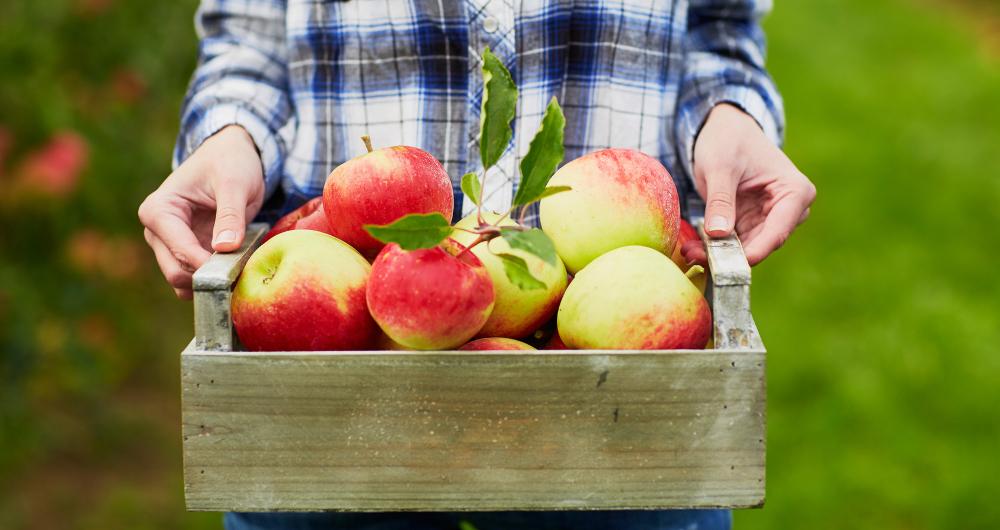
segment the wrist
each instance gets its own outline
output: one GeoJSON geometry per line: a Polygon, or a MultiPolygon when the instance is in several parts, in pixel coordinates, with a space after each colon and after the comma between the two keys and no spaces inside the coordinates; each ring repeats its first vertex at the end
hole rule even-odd
{"type": "Polygon", "coordinates": [[[259,155],[259,150],[249,132],[243,126],[236,124],[232,124],[226,126],[221,129],[210,138],[217,138],[226,142],[231,145],[238,145],[248,147],[252,149],[259,155]]]}

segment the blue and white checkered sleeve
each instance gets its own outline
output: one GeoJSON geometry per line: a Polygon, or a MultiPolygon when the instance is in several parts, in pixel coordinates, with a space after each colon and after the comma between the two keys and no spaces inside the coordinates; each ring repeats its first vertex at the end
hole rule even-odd
{"type": "Polygon", "coordinates": [[[685,61],[675,125],[679,154],[687,174],[693,178],[693,152],[695,140],[711,109],[719,103],[730,103],[740,108],[755,119],[767,136],[780,146],[784,133],[784,114],[782,100],[773,81],[764,68],[765,38],[758,21],[771,10],[771,0],[690,0],[688,28],[685,44],[685,61]]]}
{"type": "Polygon", "coordinates": [[[275,190],[280,180],[291,132],[290,122],[294,119],[287,86],[287,50],[285,42],[285,2],[281,0],[203,0],[196,15],[197,30],[200,40],[199,62],[191,82],[182,108],[181,127],[174,154],[174,168],[182,162],[209,137],[228,125],[239,125],[246,129],[254,141],[261,155],[268,197],[275,190]]]}

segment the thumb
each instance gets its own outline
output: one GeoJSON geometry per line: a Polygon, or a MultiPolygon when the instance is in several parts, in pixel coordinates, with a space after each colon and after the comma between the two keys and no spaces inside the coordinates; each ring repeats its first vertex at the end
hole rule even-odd
{"type": "Polygon", "coordinates": [[[705,230],[708,235],[714,237],[726,237],[732,232],[735,220],[735,201],[738,182],[735,176],[727,172],[719,172],[706,175],[706,195],[705,230]]]}
{"type": "Polygon", "coordinates": [[[212,247],[217,252],[228,252],[236,250],[242,243],[244,236],[246,223],[247,199],[248,191],[238,186],[230,185],[216,188],[216,216],[213,231],[212,247]]]}

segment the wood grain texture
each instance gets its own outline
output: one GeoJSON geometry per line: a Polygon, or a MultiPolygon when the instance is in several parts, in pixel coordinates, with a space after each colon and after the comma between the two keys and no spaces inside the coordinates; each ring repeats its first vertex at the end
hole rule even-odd
{"type": "Polygon", "coordinates": [[[248,225],[242,246],[232,253],[214,253],[208,261],[193,274],[194,301],[195,341],[199,350],[232,351],[235,345],[235,338],[230,311],[232,287],[246,263],[268,230],[268,225],[263,223],[256,223],[248,225]]]}
{"type": "Polygon", "coordinates": [[[735,234],[719,239],[712,239],[704,232],[702,222],[695,225],[706,246],[711,284],[707,294],[713,310],[713,340],[716,348],[729,349],[751,348],[764,349],[753,322],[750,304],[750,289],[751,277],[750,268],[741,243],[735,234]]]}
{"type": "Polygon", "coordinates": [[[410,510],[591,509],[758,506],[764,501],[764,351],[584,352],[475,353],[469,352],[230,353],[200,352],[191,347],[182,355],[184,463],[187,504],[191,510],[338,510],[361,511],[410,510]]]}
{"type": "Polygon", "coordinates": [[[750,312],[749,267],[737,238],[707,242],[716,349],[703,351],[631,352],[615,351],[535,352],[324,352],[252,353],[235,351],[229,307],[232,286],[256,242],[233,254],[217,256],[196,275],[196,339],[182,355],[182,403],[185,492],[189,510],[288,511],[502,510],[749,507],[763,504],[765,443],[765,353],[750,312]]]}

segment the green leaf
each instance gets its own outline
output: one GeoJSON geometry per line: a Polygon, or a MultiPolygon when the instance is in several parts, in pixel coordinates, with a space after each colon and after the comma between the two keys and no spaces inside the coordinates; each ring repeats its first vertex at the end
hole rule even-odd
{"type": "Polygon", "coordinates": [[[405,250],[414,250],[434,247],[442,242],[452,231],[449,221],[438,212],[426,214],[408,214],[387,225],[364,225],[364,229],[374,238],[384,243],[396,243],[405,250]]]}
{"type": "Polygon", "coordinates": [[[509,245],[513,249],[519,249],[534,255],[546,262],[552,265],[556,265],[557,259],[556,251],[551,240],[542,230],[535,228],[526,231],[515,228],[501,228],[501,233],[503,238],[509,245]]]}
{"type": "Polygon", "coordinates": [[[461,189],[475,204],[479,205],[481,200],[481,184],[476,174],[472,172],[463,175],[461,182],[461,189]]]}
{"type": "Polygon", "coordinates": [[[564,138],[565,118],[557,100],[553,97],[548,106],[539,128],[531,142],[527,154],[522,160],[520,165],[521,173],[521,180],[513,202],[514,206],[522,206],[540,199],[549,181],[564,157],[564,138]]]}
{"type": "Polygon", "coordinates": [[[537,199],[538,200],[560,193],[573,189],[569,186],[549,186],[544,189],[537,199]]]}
{"type": "Polygon", "coordinates": [[[528,269],[526,261],[522,257],[507,253],[495,254],[502,260],[507,278],[515,285],[522,290],[546,289],[546,284],[534,277],[528,269]]]}
{"type": "Polygon", "coordinates": [[[484,173],[498,161],[510,141],[512,134],[510,124],[514,117],[516,109],[517,89],[508,70],[498,58],[487,47],[484,51],[482,68],[484,83],[480,121],[480,152],[484,173]]]}

